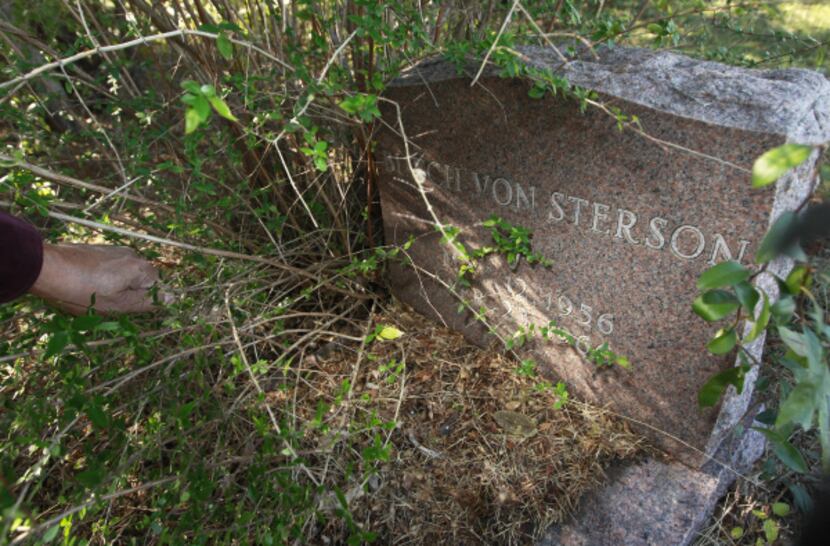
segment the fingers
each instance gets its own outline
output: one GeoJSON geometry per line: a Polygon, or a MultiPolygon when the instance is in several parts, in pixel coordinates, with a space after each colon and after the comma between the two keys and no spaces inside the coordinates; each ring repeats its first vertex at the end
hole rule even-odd
{"type": "Polygon", "coordinates": [[[96,305],[96,310],[104,314],[123,314],[152,312],[159,308],[154,304],[152,296],[148,290],[143,289],[126,290],[118,294],[105,297],[98,301],[96,305]]]}
{"type": "Polygon", "coordinates": [[[158,272],[149,262],[142,260],[137,260],[131,264],[132,270],[133,268],[132,277],[128,285],[128,289],[148,289],[158,282],[160,277],[158,272]]]}

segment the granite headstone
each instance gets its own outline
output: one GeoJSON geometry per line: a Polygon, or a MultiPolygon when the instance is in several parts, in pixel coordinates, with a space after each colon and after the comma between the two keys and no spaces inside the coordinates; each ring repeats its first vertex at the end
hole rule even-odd
{"type": "MultiPolygon", "coordinates": [[[[706,510],[735,474],[758,457],[763,444],[757,433],[735,433],[749,406],[757,369],[750,373],[742,395],[731,392],[721,406],[703,411],[696,395],[708,377],[735,364],[735,355],[713,356],[703,349],[716,328],[692,314],[697,275],[713,264],[732,259],[750,266],[767,227],[782,211],[794,209],[811,194],[817,154],[769,188],[754,191],[750,186],[751,163],[764,151],[788,141],[819,146],[830,140],[830,85],[821,74],[804,70],[755,71],[695,60],[671,53],[618,47],[567,59],[552,49],[528,47],[519,51],[529,66],[560,74],[573,84],[597,92],[597,107],[559,96],[530,98],[531,81],[500,78],[496,69],[488,68],[473,86],[470,73],[440,60],[425,60],[404,73],[387,92],[378,155],[383,216],[387,244],[412,243],[407,252],[413,264],[393,266],[388,279],[398,298],[486,347],[495,339],[470,310],[458,312],[459,299],[487,308],[497,333],[506,339],[522,326],[554,323],[574,334],[578,343],[532,341],[522,350],[544,370],[565,380],[578,397],[609,407],[626,418],[668,454],[669,462],[650,461],[624,470],[600,501],[613,505],[614,497],[662,499],[678,513],[706,510]],[[455,285],[458,265],[435,223],[459,228],[459,237],[469,249],[492,245],[492,234],[482,223],[493,215],[532,231],[532,249],[552,261],[549,267],[520,260],[514,268],[498,253],[483,259],[468,289],[455,285]],[[632,367],[599,367],[585,358],[589,350],[606,344],[615,353],[627,357],[632,367]],[[614,112],[639,120],[630,129],[620,131],[614,112]],[[687,492],[690,472],[701,475],[687,492]],[[660,473],[659,487],[645,479],[660,473]]],[[[684,544],[690,540],[685,516],[659,527],[642,508],[590,526],[583,521],[555,532],[563,543],[684,544]],[[645,538],[628,533],[640,525],[656,527],[645,538]]],[[[754,282],[775,299],[774,274],[785,275],[791,264],[780,259],[754,282]]],[[[763,339],[757,339],[750,349],[760,361],[763,339]]]]}

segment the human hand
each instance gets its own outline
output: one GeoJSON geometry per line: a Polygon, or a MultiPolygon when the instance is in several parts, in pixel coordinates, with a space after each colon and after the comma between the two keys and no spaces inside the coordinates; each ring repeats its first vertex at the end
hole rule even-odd
{"type": "Polygon", "coordinates": [[[47,300],[62,309],[76,315],[83,314],[91,304],[91,297],[95,295],[95,309],[102,314],[113,314],[147,312],[156,308],[149,290],[159,279],[157,269],[130,248],[105,245],[62,244],[58,245],[44,244],[43,263],[40,275],[30,291],[34,294],[47,300]]]}

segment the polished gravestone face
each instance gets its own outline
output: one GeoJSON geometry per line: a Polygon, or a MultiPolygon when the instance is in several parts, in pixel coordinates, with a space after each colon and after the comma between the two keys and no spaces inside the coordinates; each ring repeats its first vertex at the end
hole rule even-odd
{"type": "MultiPolygon", "coordinates": [[[[425,171],[428,195],[440,220],[461,229],[462,237],[472,248],[492,244],[488,230],[479,224],[493,214],[533,232],[532,248],[553,262],[549,267],[523,263],[513,272],[503,256],[488,259],[464,294],[474,308],[487,307],[500,334],[508,339],[520,325],[557,323],[578,338],[575,347],[562,342],[535,343],[532,350],[539,364],[554,371],[583,397],[600,404],[611,402],[616,411],[659,428],[703,450],[714,422],[715,410],[699,410],[696,390],[714,373],[734,364],[734,356],[711,356],[704,349],[715,328],[696,318],[691,309],[697,276],[710,265],[729,258],[749,262],[766,228],[774,190],[752,191],[745,171],[756,157],[783,139],[721,128],[653,112],[626,102],[616,103],[626,114],[639,116],[650,135],[719,157],[735,166],[661,147],[632,132],[620,133],[613,118],[592,108],[581,114],[576,103],[558,99],[531,100],[526,82],[488,79],[477,89],[460,79],[431,85],[433,97],[417,87],[395,89],[391,96],[404,106],[404,129],[418,147],[413,166],[425,171]],[[586,351],[604,344],[630,360],[631,368],[609,367],[601,369],[584,358],[586,351]]],[[[416,262],[452,283],[456,269],[439,242],[440,236],[428,222],[412,222],[412,214],[428,220],[401,147],[393,139],[383,148],[384,212],[391,240],[401,243],[412,233],[418,238],[411,252],[416,262]]],[[[402,298],[423,312],[438,312],[448,324],[465,331],[478,343],[488,343],[485,330],[470,323],[471,314],[458,315],[452,296],[429,282],[424,291],[412,271],[402,268],[392,280],[402,298]]],[[[675,449],[659,434],[653,439],[675,449]]]]}
{"type": "MultiPolygon", "coordinates": [[[[691,310],[697,276],[713,264],[732,259],[750,265],[775,209],[791,207],[808,194],[807,176],[762,190],[751,190],[749,172],[756,157],[787,140],[797,123],[772,131],[778,121],[768,119],[775,106],[774,92],[796,103],[818,92],[810,73],[743,81],[729,74],[718,80],[720,65],[671,56],[654,65],[655,54],[638,50],[619,50],[594,63],[577,63],[568,69],[571,80],[601,92],[600,101],[638,119],[648,136],[618,129],[616,119],[593,106],[581,112],[576,102],[559,97],[529,98],[530,82],[487,75],[475,86],[444,63],[427,63],[399,81],[386,96],[399,104],[403,131],[409,139],[409,162],[395,107],[384,110],[387,128],[378,148],[383,212],[387,243],[401,244],[415,236],[409,253],[416,267],[395,266],[389,278],[397,297],[485,345],[495,340],[469,311],[458,314],[458,300],[442,283],[453,285],[458,266],[441,240],[413,176],[423,176],[423,187],[440,222],[460,229],[460,239],[471,249],[493,244],[482,222],[494,215],[533,231],[532,249],[552,262],[549,267],[522,261],[514,271],[503,256],[491,255],[481,263],[470,288],[457,291],[475,310],[484,305],[499,334],[507,339],[521,326],[555,323],[577,337],[575,346],[560,341],[534,342],[522,354],[563,379],[582,398],[604,405],[642,425],[640,429],[674,456],[694,466],[704,461],[720,408],[701,410],[697,403],[698,390],[712,374],[735,364],[735,355],[713,356],[704,349],[717,327],[697,318],[691,310]],[[585,358],[588,350],[605,345],[631,362],[631,368],[599,367],[585,358]],[[761,94],[758,102],[745,93],[761,94]]],[[[527,50],[528,57],[539,66],[557,66],[547,52],[527,50]]]]}
{"type": "MultiPolygon", "coordinates": [[[[818,146],[830,141],[830,84],[822,75],[806,70],[752,71],[665,53],[618,47],[564,63],[553,50],[527,47],[520,51],[530,65],[566,76],[572,83],[596,91],[604,104],[638,120],[646,134],[618,130],[616,120],[594,106],[581,113],[576,103],[559,97],[530,98],[528,81],[499,79],[491,70],[472,88],[469,78],[442,61],[425,60],[398,79],[387,94],[383,128],[377,152],[386,243],[406,245],[411,264],[392,265],[388,279],[397,297],[485,346],[497,340],[469,311],[458,313],[459,298],[476,310],[483,305],[498,336],[509,337],[520,327],[556,324],[576,336],[574,345],[556,341],[526,344],[519,352],[566,381],[581,398],[612,407],[669,453],[668,459],[647,459],[609,470],[610,482],[584,499],[574,520],[548,530],[543,545],[689,544],[737,472],[745,472],[764,450],[761,435],[752,430],[751,398],[758,367],[748,372],[742,395],[731,391],[719,408],[700,410],[696,392],[712,374],[735,364],[735,356],[710,356],[704,348],[716,328],[691,313],[697,276],[712,264],[733,259],[749,265],[772,218],[798,207],[811,193],[818,153],[766,190],[751,190],[749,170],[756,156],[786,141],[818,146]],[[436,220],[459,229],[459,237],[471,250],[492,244],[490,231],[481,224],[493,215],[533,231],[532,249],[552,262],[549,267],[524,261],[512,269],[503,255],[484,258],[469,288],[454,287],[458,266],[436,229],[436,220]],[[597,367],[587,356],[592,348],[607,346],[630,360],[631,368],[597,367]]],[[[753,281],[773,299],[777,293],[773,275],[785,276],[792,264],[779,258],[753,281]]],[[[763,338],[747,346],[754,362],[762,362],[763,338]]]]}

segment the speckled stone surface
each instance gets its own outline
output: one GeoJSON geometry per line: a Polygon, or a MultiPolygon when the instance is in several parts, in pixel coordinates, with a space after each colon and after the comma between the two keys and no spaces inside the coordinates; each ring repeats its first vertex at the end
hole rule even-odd
{"type": "MultiPolygon", "coordinates": [[[[734,364],[734,355],[708,356],[703,347],[715,331],[691,312],[696,277],[710,265],[731,257],[749,264],[772,218],[798,205],[810,192],[810,173],[817,156],[770,188],[751,191],[748,170],[759,154],[786,141],[817,143],[830,140],[830,85],[820,74],[801,70],[765,72],[736,69],[666,53],[621,48],[603,53],[602,58],[561,63],[548,49],[522,49],[528,63],[560,71],[578,84],[598,91],[606,104],[638,118],[651,140],[630,131],[620,132],[613,118],[593,107],[581,113],[576,104],[558,97],[528,98],[529,82],[501,79],[488,70],[476,86],[446,63],[426,61],[406,73],[386,95],[400,106],[401,128],[396,108],[387,103],[383,108],[385,123],[378,150],[383,215],[387,244],[415,240],[408,252],[415,267],[392,266],[388,280],[398,298],[485,346],[496,341],[469,313],[457,313],[458,300],[448,292],[457,268],[439,237],[416,181],[420,178],[433,210],[442,223],[460,228],[461,240],[473,248],[491,244],[490,234],[480,223],[494,214],[533,231],[532,248],[554,262],[550,268],[522,263],[513,271],[502,256],[491,256],[483,262],[471,288],[456,291],[476,307],[486,305],[500,335],[510,336],[520,324],[556,322],[581,338],[576,349],[561,342],[532,343],[522,349],[545,369],[564,379],[577,395],[621,413],[677,461],[714,480],[712,492],[707,479],[694,479],[701,489],[689,497],[706,505],[731,477],[723,474],[723,465],[750,465],[763,445],[759,437],[733,433],[749,406],[755,375],[753,371],[742,395],[732,392],[720,407],[704,411],[697,406],[697,391],[709,376],[734,364]],[[599,369],[584,358],[585,348],[605,344],[631,360],[632,369],[599,369]],[[408,137],[410,163],[402,135],[408,137]]],[[[653,484],[630,490],[631,478],[619,490],[631,495],[686,495],[681,491],[659,493],[653,484]]],[[[775,282],[770,275],[758,283],[774,297],[775,282]]],[[[791,265],[781,260],[770,269],[783,275],[791,265]]],[[[662,544],[684,544],[681,534],[662,544]]],[[[620,476],[646,476],[640,468],[620,476]]],[[[760,358],[763,339],[752,347],[760,358]]],[[[587,544],[627,544],[588,540],[587,544]]],[[[575,530],[568,544],[579,544],[575,530]]]]}
{"type": "Polygon", "coordinates": [[[592,493],[582,500],[580,509],[572,524],[552,527],[540,542],[539,546],[596,546],[600,545],[661,546],[690,543],[695,537],[695,530],[700,527],[707,517],[705,507],[714,503],[718,491],[717,478],[682,465],[649,460],[633,465],[615,468],[609,471],[610,485],[603,490],[592,493]]]}

